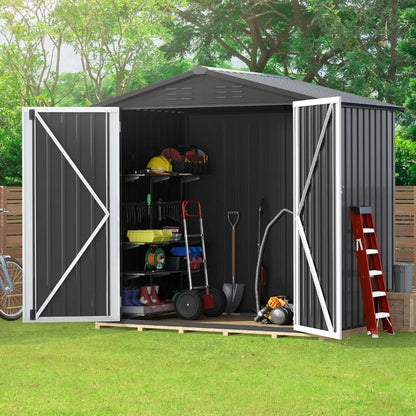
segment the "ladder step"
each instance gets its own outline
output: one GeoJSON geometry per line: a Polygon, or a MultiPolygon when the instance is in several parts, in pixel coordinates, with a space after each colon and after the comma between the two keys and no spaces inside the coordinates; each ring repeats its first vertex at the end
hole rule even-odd
{"type": "Polygon", "coordinates": [[[189,235],[186,237],[190,238],[195,238],[197,237],[202,238],[203,236],[203,234],[187,234],[189,235]]]}
{"type": "Polygon", "coordinates": [[[381,270],[371,270],[369,271],[370,277],[378,276],[383,274],[381,270]]]}
{"type": "Polygon", "coordinates": [[[363,231],[365,234],[374,233],[374,228],[364,228],[363,231]]]}
{"type": "Polygon", "coordinates": [[[386,296],[386,292],[384,291],[373,291],[373,298],[381,297],[386,296]]]}
{"type": "Polygon", "coordinates": [[[377,313],[376,314],[376,319],[381,319],[390,317],[390,314],[387,312],[379,312],[377,313]]]}
{"type": "Polygon", "coordinates": [[[378,254],[378,250],[376,249],[367,249],[366,251],[368,256],[369,255],[378,254]]]}

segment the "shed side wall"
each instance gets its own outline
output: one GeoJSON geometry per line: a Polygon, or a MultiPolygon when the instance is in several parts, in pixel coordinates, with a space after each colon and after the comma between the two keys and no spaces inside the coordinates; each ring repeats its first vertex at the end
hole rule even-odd
{"type": "Polygon", "coordinates": [[[354,248],[349,208],[353,205],[368,205],[372,207],[385,277],[388,290],[392,289],[392,266],[394,259],[394,167],[394,112],[389,110],[349,107],[343,107],[342,114],[342,152],[344,161],[343,166],[343,253],[343,329],[348,329],[365,325],[365,321],[356,258],[354,248]]]}

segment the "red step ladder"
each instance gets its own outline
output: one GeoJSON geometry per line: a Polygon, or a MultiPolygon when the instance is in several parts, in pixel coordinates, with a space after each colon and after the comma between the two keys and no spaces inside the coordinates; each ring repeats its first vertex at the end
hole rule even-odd
{"type": "Polygon", "coordinates": [[[371,206],[353,206],[350,211],[354,238],[354,243],[357,259],[367,330],[367,334],[374,338],[378,338],[378,321],[381,319],[383,330],[394,335],[394,330],[390,310],[384,276],[372,212],[371,206]]]}

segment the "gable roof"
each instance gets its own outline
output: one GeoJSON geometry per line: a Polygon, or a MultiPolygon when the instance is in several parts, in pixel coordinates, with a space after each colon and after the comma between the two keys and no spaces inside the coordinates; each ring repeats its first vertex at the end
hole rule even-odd
{"type": "Polygon", "coordinates": [[[345,92],[296,80],[289,77],[267,74],[199,66],[192,70],[168,79],[110,99],[97,105],[104,106],[118,106],[122,108],[147,108],[152,109],[239,106],[291,105],[292,101],[340,96],[343,104],[358,106],[385,108],[403,111],[403,108],[395,105],[345,92]]]}

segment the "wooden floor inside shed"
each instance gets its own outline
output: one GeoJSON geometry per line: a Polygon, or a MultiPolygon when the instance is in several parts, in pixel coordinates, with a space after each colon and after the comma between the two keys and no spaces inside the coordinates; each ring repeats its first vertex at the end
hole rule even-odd
{"type": "Polygon", "coordinates": [[[294,326],[290,325],[281,326],[272,324],[263,324],[254,322],[254,316],[250,315],[231,314],[229,315],[224,314],[219,317],[204,317],[198,320],[188,321],[179,319],[176,314],[171,314],[152,318],[123,319],[119,322],[96,322],[95,327],[98,329],[113,327],[133,328],[139,331],[152,330],[170,330],[177,331],[182,334],[188,332],[209,332],[220,333],[225,336],[236,334],[267,335],[276,338],[286,336],[309,337],[310,335],[292,330],[294,326]]]}

